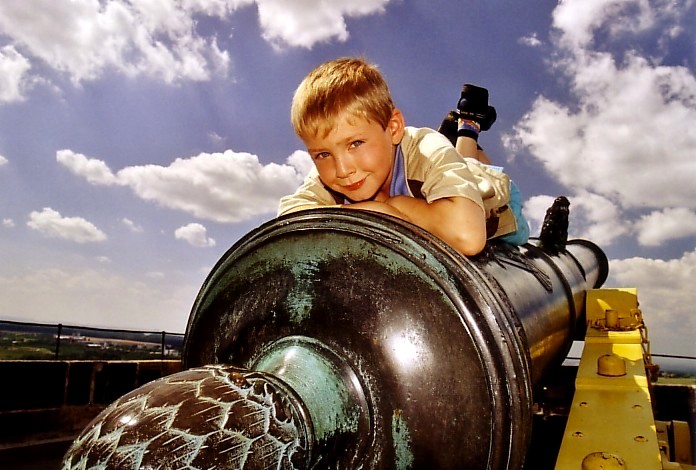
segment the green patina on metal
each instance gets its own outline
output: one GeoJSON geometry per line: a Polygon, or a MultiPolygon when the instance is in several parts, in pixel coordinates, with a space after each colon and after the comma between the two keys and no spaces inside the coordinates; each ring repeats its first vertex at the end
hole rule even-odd
{"type": "MultiPolygon", "coordinates": [[[[376,243],[373,239],[358,237],[353,234],[334,232],[329,236],[325,233],[318,233],[290,239],[276,245],[273,257],[282,258],[283,264],[289,268],[295,277],[297,289],[301,291],[311,287],[312,283],[321,282],[317,278],[319,267],[326,264],[330,264],[334,259],[348,259],[357,260],[364,259],[381,266],[389,272],[396,274],[408,272],[416,275],[428,283],[433,284],[432,276],[425,275],[415,261],[389,246],[376,243]]],[[[419,250],[414,244],[413,251],[418,251],[419,256],[434,272],[436,276],[450,278],[449,271],[427,251],[419,250]]],[[[306,304],[305,291],[301,294],[296,294],[299,306],[306,304]]],[[[267,260],[273,258],[265,252],[262,256],[267,260]]]]}
{"type": "Polygon", "coordinates": [[[254,369],[273,374],[283,380],[299,395],[311,416],[315,437],[319,441],[326,440],[337,434],[346,433],[356,433],[363,413],[361,400],[356,400],[355,390],[349,390],[345,366],[324,354],[321,346],[307,337],[309,341],[297,340],[292,341],[288,340],[282,341],[256,362],[254,369]]]}
{"type": "Polygon", "coordinates": [[[410,446],[410,434],[405,421],[402,415],[401,410],[395,409],[392,416],[392,439],[394,447],[396,468],[400,470],[404,470],[412,468],[414,458],[410,446]]]}
{"type": "Polygon", "coordinates": [[[294,282],[294,287],[288,295],[286,299],[288,312],[290,319],[293,323],[299,324],[308,318],[312,309],[314,296],[314,280],[318,271],[317,260],[313,259],[305,259],[290,264],[289,268],[293,276],[294,282]]]}

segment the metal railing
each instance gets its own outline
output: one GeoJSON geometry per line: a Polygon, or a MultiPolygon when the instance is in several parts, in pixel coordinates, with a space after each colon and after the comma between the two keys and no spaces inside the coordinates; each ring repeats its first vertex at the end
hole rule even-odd
{"type": "Polygon", "coordinates": [[[0,359],[24,359],[28,360],[49,359],[177,359],[181,356],[184,334],[164,331],[150,331],[100,328],[61,324],[51,324],[0,320],[0,359]]]}

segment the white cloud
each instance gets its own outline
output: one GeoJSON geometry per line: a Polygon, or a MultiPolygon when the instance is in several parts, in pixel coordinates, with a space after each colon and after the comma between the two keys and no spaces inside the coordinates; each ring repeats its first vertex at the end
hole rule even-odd
{"type": "Polygon", "coordinates": [[[0,2],[0,32],[10,37],[34,59],[39,59],[59,71],[67,73],[75,83],[98,78],[106,68],[118,70],[130,76],[141,75],[155,77],[170,83],[182,80],[207,80],[214,71],[225,73],[229,65],[228,53],[220,50],[214,37],[204,38],[196,32],[195,14],[227,14],[234,6],[234,1],[223,5],[219,2],[167,2],[146,0],[134,2],[115,0],[104,2],[89,0],[78,0],[70,2],[56,2],[49,0],[37,0],[30,2],[0,2]]]}
{"type": "MultiPolygon", "coordinates": [[[[670,38],[685,32],[678,24],[666,25],[667,21],[678,22],[693,12],[694,2],[649,2],[641,0],[569,0],[559,3],[554,12],[554,26],[559,34],[553,37],[556,50],[553,61],[554,70],[566,75],[574,102],[563,104],[542,95],[535,100],[530,110],[503,141],[511,151],[526,149],[556,181],[568,188],[569,197],[591,212],[587,223],[609,223],[625,209],[658,209],[693,210],[696,206],[692,188],[696,175],[696,131],[691,123],[696,122],[696,77],[691,69],[680,65],[663,65],[657,57],[644,57],[636,48],[610,54],[606,49],[621,50],[621,46],[610,47],[614,40],[626,39],[631,34],[650,31],[664,47],[668,47],[670,38]],[[608,43],[594,44],[599,31],[608,43]]],[[[613,239],[617,236],[606,233],[626,225],[613,223],[604,230],[598,225],[586,229],[588,234],[613,239]]],[[[652,233],[645,240],[666,240],[674,238],[674,234],[657,235],[652,233]]],[[[634,233],[645,238],[646,222],[637,223],[634,233]]]]}
{"type": "Polygon", "coordinates": [[[553,13],[554,26],[563,32],[564,40],[569,42],[570,47],[586,47],[592,40],[594,31],[608,18],[621,18],[620,11],[628,7],[630,3],[638,3],[631,0],[586,0],[584,1],[573,1],[559,2],[553,13]]]}
{"type": "Polygon", "coordinates": [[[0,156],[0,167],[1,167],[8,163],[8,160],[6,158],[1,155],[0,156]]]}
{"type": "Polygon", "coordinates": [[[538,47],[542,45],[542,41],[538,38],[538,36],[536,32],[533,33],[527,36],[523,37],[518,40],[519,43],[530,47],[538,47]]]}
{"type": "Polygon", "coordinates": [[[133,232],[137,233],[141,233],[144,231],[143,227],[135,223],[129,219],[128,218],[124,218],[120,221],[133,232]]]}
{"type": "Polygon", "coordinates": [[[291,2],[284,0],[256,0],[258,7],[260,24],[263,30],[263,35],[266,40],[278,47],[287,46],[310,48],[317,43],[324,42],[334,39],[344,41],[349,37],[345,17],[355,17],[384,12],[386,4],[391,0],[345,0],[338,2],[330,2],[319,0],[303,0],[291,2]]]}
{"type": "Polygon", "coordinates": [[[214,239],[208,237],[206,227],[197,223],[191,223],[175,230],[175,238],[183,240],[196,247],[213,247],[216,243],[214,239]]]}
{"type": "Polygon", "coordinates": [[[14,102],[24,100],[24,93],[29,84],[27,76],[28,72],[31,67],[28,59],[23,56],[12,45],[8,45],[0,48],[0,102],[14,102]]]}
{"type": "Polygon", "coordinates": [[[643,217],[635,224],[639,243],[646,246],[658,246],[667,241],[696,235],[696,212],[685,208],[668,208],[661,211],[655,211],[643,217]]]}
{"type": "Polygon", "coordinates": [[[637,287],[640,306],[646,322],[653,347],[652,352],[662,353],[694,355],[693,335],[679,335],[674,332],[696,332],[696,317],[692,312],[696,299],[696,291],[693,287],[693,280],[696,276],[696,251],[686,253],[679,259],[667,260],[636,258],[610,261],[610,278],[606,286],[625,287],[637,287]]]}
{"type": "Polygon", "coordinates": [[[75,217],[64,217],[58,212],[50,208],[44,208],[41,212],[35,211],[31,212],[27,225],[31,228],[46,236],[54,238],[60,238],[80,243],[97,242],[106,240],[106,235],[94,225],[83,218],[75,217]]]}
{"type": "Polygon", "coordinates": [[[523,212],[530,226],[530,233],[534,236],[538,236],[541,230],[547,209],[553,204],[555,197],[546,195],[538,195],[529,198],[528,200],[524,201],[523,212]]]}
{"type": "Polygon", "coordinates": [[[4,277],[0,274],[0,311],[9,312],[24,321],[29,320],[54,324],[60,322],[66,324],[160,331],[164,329],[173,332],[184,332],[190,307],[201,284],[175,282],[170,279],[160,281],[155,278],[148,278],[147,282],[111,272],[104,269],[64,268],[46,267],[26,272],[17,269],[15,274],[4,277]]]}
{"type": "MultiPolygon", "coordinates": [[[[661,1],[633,0],[572,0],[559,2],[553,13],[553,25],[563,34],[562,41],[566,47],[577,48],[583,48],[591,46],[594,39],[594,32],[603,31],[609,34],[610,39],[627,34],[635,34],[656,28],[664,21],[674,21],[683,15],[684,11],[689,9],[692,5],[692,0],[661,1]]],[[[673,31],[666,30],[670,35],[673,31]]]]}
{"type": "Polygon", "coordinates": [[[209,139],[211,143],[216,144],[216,145],[224,143],[225,140],[226,139],[215,132],[209,132],[208,135],[208,139],[209,139]]]}
{"type": "Polygon", "coordinates": [[[94,185],[109,185],[116,184],[129,187],[142,199],[155,202],[165,207],[184,211],[203,219],[229,223],[241,221],[262,214],[275,213],[279,198],[294,191],[303,179],[307,162],[296,152],[289,157],[287,164],[261,164],[257,156],[247,153],[228,151],[213,154],[203,153],[193,157],[177,159],[168,166],[150,165],[126,167],[114,174],[104,162],[65,150],[57,153],[57,160],[74,173],[83,177],[94,185]]]}
{"type": "Polygon", "coordinates": [[[2,220],[2,224],[4,227],[11,228],[15,227],[15,223],[13,219],[9,218],[5,218],[2,220]]]}
{"type": "Polygon", "coordinates": [[[570,198],[571,204],[570,208],[571,214],[569,231],[577,237],[591,240],[602,246],[611,244],[617,238],[628,233],[630,225],[624,221],[620,210],[612,201],[602,196],[588,192],[582,191],[570,198]]]}
{"type": "Polygon", "coordinates": [[[295,150],[287,159],[287,163],[292,167],[296,169],[298,174],[303,175],[308,174],[310,170],[314,167],[314,165],[310,156],[309,153],[303,150],[295,150]]]}
{"type": "Polygon", "coordinates": [[[84,177],[88,182],[98,185],[108,185],[117,184],[117,179],[105,162],[95,159],[89,158],[82,154],[76,153],[69,150],[59,150],[56,154],[57,161],[68,168],[74,173],[84,177]]]}
{"type": "Polygon", "coordinates": [[[543,97],[537,99],[531,110],[515,128],[516,138],[523,143],[554,177],[573,190],[587,189],[618,202],[624,207],[660,207],[687,204],[696,208],[696,199],[689,196],[696,173],[696,161],[693,157],[696,146],[696,133],[690,123],[696,121],[696,78],[684,67],[652,67],[644,58],[629,56],[626,63],[619,67],[607,54],[599,54],[586,60],[574,76],[579,109],[575,110],[543,97]]]}
{"type": "Polygon", "coordinates": [[[76,0],[69,2],[58,2],[51,0],[34,0],[30,2],[0,2],[0,33],[14,41],[0,51],[0,94],[0,102],[21,99],[23,88],[29,81],[40,80],[27,77],[32,63],[40,63],[68,76],[75,84],[100,78],[106,70],[115,70],[130,77],[145,76],[171,83],[208,80],[217,75],[226,76],[230,67],[229,53],[218,45],[217,37],[199,29],[200,20],[210,16],[225,22],[241,7],[256,4],[263,37],[275,47],[311,47],[315,44],[332,40],[345,41],[348,35],[345,19],[383,12],[389,0],[346,0],[339,2],[316,0],[186,0],[175,2],[156,0],[121,1],[76,0]]]}
{"type": "MultiPolygon", "coordinates": [[[[590,240],[602,246],[606,246],[619,237],[629,232],[630,224],[623,223],[619,224],[617,222],[620,218],[620,212],[614,203],[601,196],[586,192],[582,192],[568,197],[570,204],[570,210],[568,234],[570,239],[578,238],[590,240]]],[[[540,233],[547,210],[553,203],[555,197],[544,195],[536,195],[524,202],[524,214],[530,224],[530,232],[535,236],[540,233]]]]}

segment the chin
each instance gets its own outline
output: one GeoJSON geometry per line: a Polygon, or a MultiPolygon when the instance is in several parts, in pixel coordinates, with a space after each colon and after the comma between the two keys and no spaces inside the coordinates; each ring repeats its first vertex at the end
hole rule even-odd
{"type": "Polygon", "coordinates": [[[374,201],[378,200],[379,191],[378,190],[374,192],[362,191],[358,194],[354,194],[350,195],[342,194],[345,198],[354,203],[363,202],[374,201]]]}

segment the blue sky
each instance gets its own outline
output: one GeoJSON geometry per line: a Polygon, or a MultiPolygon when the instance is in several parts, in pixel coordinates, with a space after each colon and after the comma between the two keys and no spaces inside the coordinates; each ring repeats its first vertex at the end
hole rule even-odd
{"type": "Polygon", "coordinates": [[[637,287],[655,352],[693,355],[696,255],[696,36],[696,6],[693,0],[446,1],[442,0],[202,0],[72,1],[34,0],[30,2],[0,2],[0,319],[183,332],[194,297],[212,266],[238,238],[275,215],[277,199],[298,186],[310,164],[288,121],[292,92],[306,73],[320,62],[342,56],[363,56],[380,66],[409,125],[435,127],[456,102],[462,82],[488,87],[499,120],[480,140],[495,163],[504,165],[524,193],[526,213],[536,234],[548,204],[561,193],[571,200],[571,237],[595,240],[610,257],[610,287],[637,287]]]}

